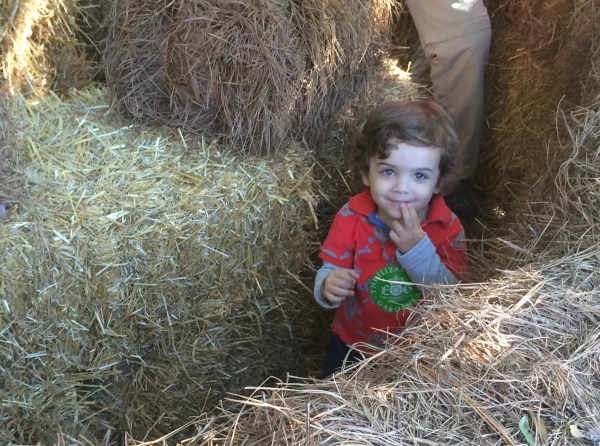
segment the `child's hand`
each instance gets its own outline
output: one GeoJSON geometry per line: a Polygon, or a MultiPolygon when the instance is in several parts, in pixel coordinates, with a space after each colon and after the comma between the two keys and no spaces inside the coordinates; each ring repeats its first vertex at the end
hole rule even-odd
{"type": "Polygon", "coordinates": [[[359,277],[358,273],[352,269],[334,269],[325,278],[321,286],[321,294],[329,303],[336,304],[340,303],[348,297],[354,295],[354,287],[359,277]]]}
{"type": "Polygon", "coordinates": [[[421,223],[416,211],[411,204],[404,204],[401,206],[402,222],[396,220],[392,222],[392,227],[390,231],[390,238],[396,245],[401,254],[405,254],[421,241],[425,235],[424,231],[421,228],[421,223]]]}

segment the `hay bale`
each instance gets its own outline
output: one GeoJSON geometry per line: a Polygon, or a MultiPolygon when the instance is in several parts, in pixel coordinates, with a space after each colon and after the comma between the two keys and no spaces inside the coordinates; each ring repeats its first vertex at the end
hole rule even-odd
{"type": "Polygon", "coordinates": [[[26,201],[15,206],[10,223],[0,224],[3,259],[0,269],[0,385],[2,391],[0,437],[11,443],[54,442],[58,432],[82,442],[113,444],[123,430],[156,437],[211,402],[215,394],[248,379],[243,368],[252,361],[248,370],[285,368],[298,358],[280,352],[294,331],[295,342],[302,342],[302,312],[310,301],[291,289],[309,253],[316,248],[314,207],[317,193],[310,164],[294,150],[272,159],[240,157],[206,140],[194,141],[152,130],[114,125],[107,116],[108,104],[103,89],[75,93],[68,102],[51,95],[34,105],[18,97],[9,106],[18,127],[9,168],[21,173],[26,201]],[[278,356],[257,357],[273,339],[281,340],[282,348],[271,348],[278,356]],[[251,357],[234,357],[241,352],[251,357]]]}
{"type": "Polygon", "coordinates": [[[211,132],[228,140],[243,153],[273,153],[287,150],[291,139],[302,139],[315,148],[329,126],[351,98],[362,92],[376,65],[374,46],[382,36],[391,16],[391,0],[316,1],[295,1],[254,0],[250,2],[204,0],[185,2],[127,0],[116,3],[111,15],[112,25],[105,54],[105,72],[115,110],[119,116],[126,116],[142,122],[153,121],[180,128],[187,133],[201,134],[211,132]]]}
{"type": "Polygon", "coordinates": [[[394,347],[330,380],[317,382],[295,380],[276,386],[256,387],[251,398],[230,396],[212,418],[197,420],[198,428],[207,428],[184,444],[193,446],[216,444],[295,444],[363,444],[386,445],[422,444],[512,444],[526,444],[525,430],[539,444],[589,444],[584,440],[572,438],[570,427],[575,426],[589,438],[597,438],[600,421],[598,414],[600,375],[597,369],[600,314],[597,309],[598,293],[586,291],[573,281],[574,274],[590,276],[599,265],[596,256],[558,261],[553,265],[510,274],[471,295],[461,296],[466,290],[437,296],[439,302],[430,301],[421,325],[407,331],[402,346],[394,347]],[[528,427],[522,429],[523,418],[528,421],[528,427]]]}
{"type": "Polygon", "coordinates": [[[582,93],[582,81],[590,71],[590,58],[600,31],[599,20],[595,19],[597,4],[594,0],[529,1],[511,0],[487,4],[492,20],[493,37],[487,74],[486,111],[488,128],[479,168],[479,179],[489,205],[488,222],[493,225],[493,219],[498,218],[498,233],[513,217],[529,212],[528,202],[549,199],[544,194],[567,154],[563,153],[559,140],[569,140],[569,134],[557,134],[556,116],[558,108],[568,115],[575,106],[585,103],[582,93]]]}
{"type": "Polygon", "coordinates": [[[80,40],[78,21],[85,15],[87,8],[96,1],[78,0],[10,0],[0,3],[0,52],[1,72],[6,81],[5,88],[14,93],[19,92],[30,95],[43,96],[50,90],[60,93],[72,88],[80,88],[90,83],[99,65],[85,58],[85,45],[80,40]]]}

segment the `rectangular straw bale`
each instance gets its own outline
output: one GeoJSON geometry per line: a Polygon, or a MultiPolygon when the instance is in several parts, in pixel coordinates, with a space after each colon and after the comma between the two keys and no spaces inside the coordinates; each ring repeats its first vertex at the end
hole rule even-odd
{"type": "Polygon", "coordinates": [[[3,262],[0,268],[0,385],[6,392],[0,405],[1,437],[16,442],[46,441],[60,429],[74,438],[116,440],[119,429],[158,433],[190,413],[199,411],[212,390],[226,389],[234,374],[224,366],[234,346],[261,339],[261,324],[286,314],[286,293],[307,256],[316,248],[314,208],[317,193],[310,164],[293,150],[272,159],[234,156],[223,148],[202,139],[184,141],[180,135],[112,124],[104,90],[90,89],[64,102],[52,94],[35,105],[17,97],[9,108],[15,121],[20,123],[9,167],[22,176],[24,200],[11,210],[11,222],[0,224],[0,244],[3,248],[3,262]],[[237,326],[242,313],[246,326],[237,326]]]}

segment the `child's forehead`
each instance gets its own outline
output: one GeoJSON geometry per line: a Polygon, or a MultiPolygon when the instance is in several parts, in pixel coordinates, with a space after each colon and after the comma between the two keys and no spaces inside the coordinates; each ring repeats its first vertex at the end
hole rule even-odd
{"type": "Polygon", "coordinates": [[[429,146],[413,146],[402,143],[387,150],[374,154],[369,157],[368,165],[372,168],[379,166],[391,166],[399,169],[412,171],[426,168],[434,170],[441,168],[442,156],[441,148],[429,146]]]}
{"type": "Polygon", "coordinates": [[[389,138],[385,143],[386,147],[390,149],[396,149],[399,147],[417,148],[422,149],[422,148],[442,150],[442,148],[432,144],[424,144],[412,141],[406,141],[401,139],[395,138],[389,138]]]}
{"type": "MultiPolygon", "coordinates": [[[[422,151],[423,149],[439,151],[441,152],[442,148],[437,146],[431,145],[423,145],[411,142],[407,142],[396,138],[391,138],[385,143],[385,148],[388,153],[388,158],[392,151],[396,150],[401,149],[405,151],[422,151]]],[[[377,152],[374,156],[379,159],[384,159],[381,152],[377,152]]]]}

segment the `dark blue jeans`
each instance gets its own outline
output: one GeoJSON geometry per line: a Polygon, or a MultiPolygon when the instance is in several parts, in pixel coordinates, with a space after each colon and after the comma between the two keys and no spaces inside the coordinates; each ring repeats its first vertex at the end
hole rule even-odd
{"type": "Polygon", "coordinates": [[[323,373],[323,380],[335,372],[341,369],[342,366],[347,355],[348,355],[347,364],[358,361],[364,358],[364,357],[358,350],[352,349],[347,344],[342,341],[338,335],[334,333],[332,336],[327,354],[326,360],[323,373]]]}

